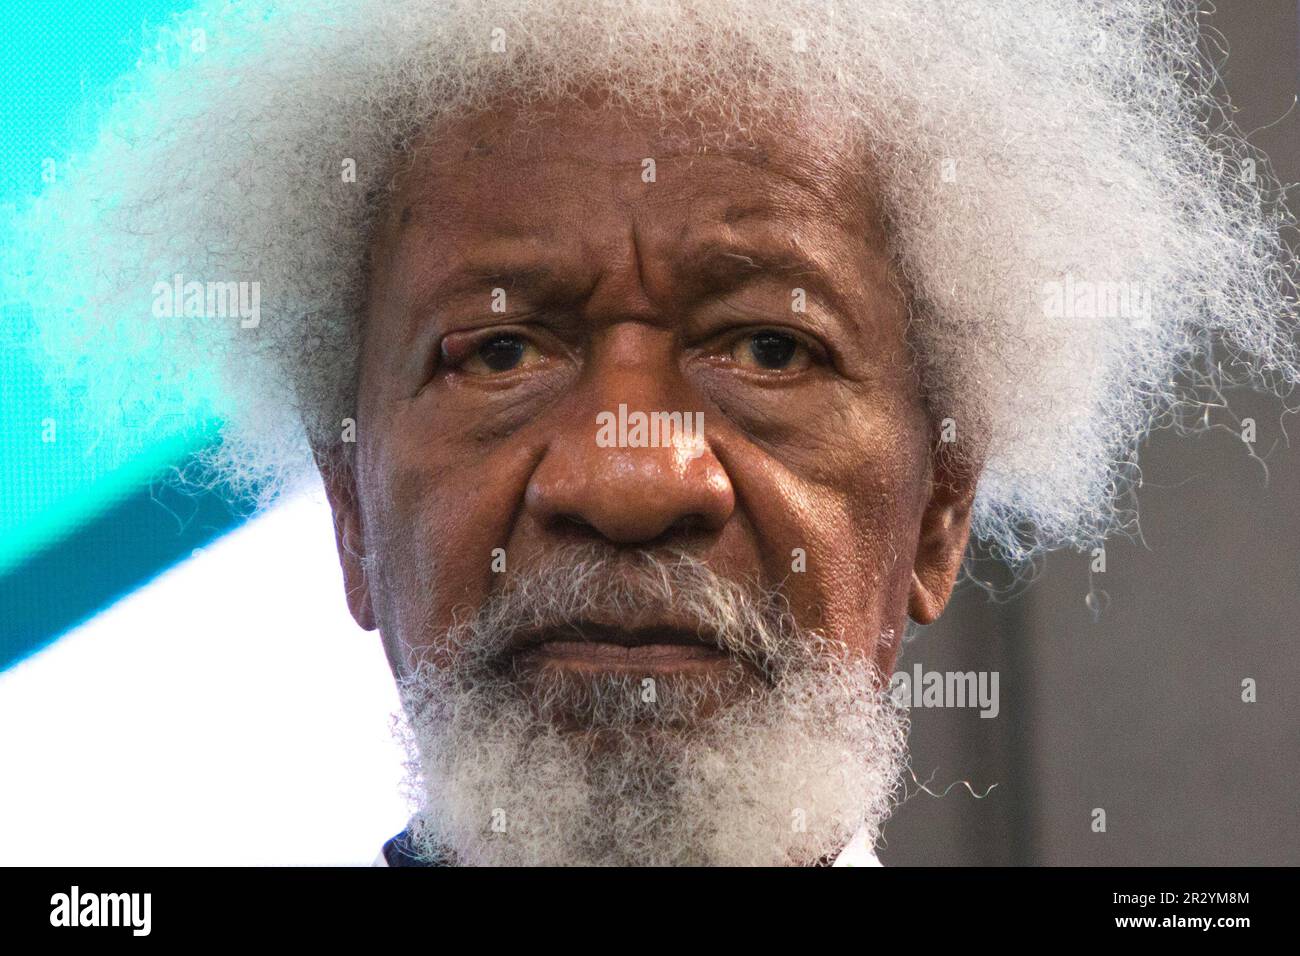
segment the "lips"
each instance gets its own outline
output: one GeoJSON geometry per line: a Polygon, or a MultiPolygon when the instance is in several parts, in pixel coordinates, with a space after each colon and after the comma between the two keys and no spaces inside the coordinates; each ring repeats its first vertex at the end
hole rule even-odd
{"type": "Polygon", "coordinates": [[[547,666],[584,671],[628,672],[645,673],[650,672],[708,670],[732,666],[735,660],[715,642],[692,631],[670,626],[626,628],[584,623],[558,628],[552,628],[526,635],[517,644],[514,651],[517,662],[535,666],[547,666]]]}

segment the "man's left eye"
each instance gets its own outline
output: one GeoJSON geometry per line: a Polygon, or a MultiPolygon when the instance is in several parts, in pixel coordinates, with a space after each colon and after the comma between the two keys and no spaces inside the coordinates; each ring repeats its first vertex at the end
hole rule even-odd
{"type": "Polygon", "coordinates": [[[745,336],[735,342],[731,352],[731,359],[741,366],[768,371],[796,371],[807,367],[811,361],[811,356],[807,347],[794,335],[776,330],[763,330],[745,336]]]}

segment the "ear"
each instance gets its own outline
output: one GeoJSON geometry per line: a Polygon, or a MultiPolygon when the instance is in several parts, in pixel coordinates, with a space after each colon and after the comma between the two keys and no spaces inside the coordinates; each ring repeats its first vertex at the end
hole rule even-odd
{"type": "Polygon", "coordinates": [[[941,615],[951,595],[968,544],[972,504],[978,480],[979,468],[956,464],[941,451],[936,454],[931,494],[923,514],[909,597],[908,614],[918,624],[931,624],[941,615]]]}
{"type": "Polygon", "coordinates": [[[374,613],[368,578],[363,560],[365,554],[361,518],[353,468],[342,450],[319,451],[314,449],[315,460],[321,475],[333,516],[336,544],[342,568],[347,602],[350,612],[360,627],[366,630],[375,630],[377,626],[374,613]]]}

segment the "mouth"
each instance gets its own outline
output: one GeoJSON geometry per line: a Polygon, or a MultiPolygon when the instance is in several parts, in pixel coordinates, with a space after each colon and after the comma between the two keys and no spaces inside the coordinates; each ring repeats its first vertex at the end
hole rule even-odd
{"type": "Polygon", "coordinates": [[[621,673],[646,676],[662,673],[711,672],[733,669],[736,665],[736,659],[707,637],[691,631],[673,627],[650,627],[624,628],[584,623],[557,628],[551,628],[528,635],[518,643],[515,652],[516,666],[553,668],[580,673],[621,673]]]}

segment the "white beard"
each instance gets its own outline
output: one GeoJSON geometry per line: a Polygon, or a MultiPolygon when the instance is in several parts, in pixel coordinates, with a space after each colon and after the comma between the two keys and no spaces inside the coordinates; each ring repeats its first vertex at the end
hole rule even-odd
{"type": "Polygon", "coordinates": [[[415,667],[401,683],[407,714],[410,788],[418,806],[409,833],[416,853],[465,865],[807,865],[837,854],[859,830],[873,846],[905,764],[906,717],[877,686],[872,666],[816,633],[799,630],[770,595],[754,597],[692,558],[675,554],[670,562],[642,553],[635,574],[621,574],[608,559],[576,560],[570,550],[564,559],[526,575],[445,637],[447,651],[459,648],[462,659],[450,668],[415,667]],[[670,596],[675,609],[686,605],[722,646],[760,665],[772,682],[736,695],[743,669],[737,662],[736,680],[659,680],[654,702],[645,702],[643,682],[619,674],[581,680],[535,674],[526,679],[488,667],[512,631],[527,623],[575,620],[602,608],[651,607],[670,596]],[[570,718],[570,729],[558,727],[556,718],[570,718]]]}

